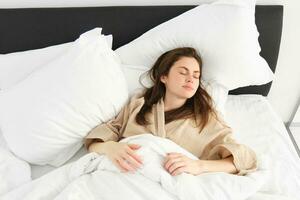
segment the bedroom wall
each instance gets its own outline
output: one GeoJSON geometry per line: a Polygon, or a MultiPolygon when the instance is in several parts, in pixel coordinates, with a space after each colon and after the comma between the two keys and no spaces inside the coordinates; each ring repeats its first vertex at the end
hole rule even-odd
{"type": "MultiPolygon", "coordinates": [[[[256,4],[279,4],[284,5],[284,14],[283,31],[281,45],[276,74],[276,78],[273,82],[268,98],[272,106],[285,123],[291,120],[295,113],[296,107],[300,99],[300,70],[299,61],[297,56],[298,48],[300,45],[300,26],[296,19],[300,19],[300,1],[296,0],[258,0],[256,4]]],[[[158,0],[125,0],[121,1],[111,0],[62,0],[58,1],[48,0],[0,0],[0,8],[13,8],[36,7],[59,7],[82,6],[104,6],[127,5],[183,5],[181,4],[190,5],[194,5],[204,3],[212,2],[215,0],[174,0],[170,1],[158,0]]]]}

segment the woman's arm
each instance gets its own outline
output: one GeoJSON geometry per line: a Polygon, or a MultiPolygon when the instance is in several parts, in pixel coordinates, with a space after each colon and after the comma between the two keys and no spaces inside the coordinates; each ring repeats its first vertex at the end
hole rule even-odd
{"type": "MultiPolygon", "coordinates": [[[[129,118],[130,104],[130,100],[120,111],[116,116],[105,123],[102,123],[92,129],[84,139],[84,144],[86,149],[89,150],[90,145],[94,143],[106,142],[111,141],[115,141],[115,142],[119,141],[122,136],[122,132],[129,118]]],[[[99,146],[97,143],[95,146],[99,146]]]]}
{"type": "Polygon", "coordinates": [[[100,154],[104,154],[105,147],[108,142],[110,142],[112,141],[108,141],[106,142],[92,142],[88,147],[88,152],[96,152],[100,154]]]}
{"type": "Polygon", "coordinates": [[[212,118],[212,125],[209,129],[209,134],[211,137],[208,144],[207,143],[205,147],[202,154],[199,158],[205,161],[205,167],[209,166],[207,170],[209,171],[213,171],[221,169],[224,169],[229,172],[233,172],[235,166],[236,170],[235,175],[244,175],[257,169],[257,160],[255,152],[252,149],[245,145],[237,142],[233,137],[233,129],[229,126],[226,123],[220,116],[218,121],[212,118]]]}
{"type": "Polygon", "coordinates": [[[233,163],[233,157],[232,156],[219,160],[199,160],[199,166],[200,170],[198,171],[209,172],[225,172],[234,174],[237,173],[237,170],[234,164],[233,163]]]}
{"type": "Polygon", "coordinates": [[[92,129],[85,138],[84,143],[87,150],[89,149],[89,145],[90,145],[95,142],[101,142],[114,141],[116,142],[122,139],[122,135],[125,128],[132,113],[132,110],[144,103],[143,102],[140,97],[141,93],[136,93],[136,94],[132,96],[128,102],[124,105],[120,111],[115,117],[104,123],[102,123],[92,129]]]}
{"type": "Polygon", "coordinates": [[[233,157],[231,156],[218,160],[198,160],[192,159],[180,153],[175,152],[172,152],[168,153],[165,159],[164,168],[172,175],[178,175],[184,172],[189,173],[194,175],[198,175],[203,173],[212,172],[223,172],[230,173],[234,174],[238,172],[233,162],[233,157]]]}

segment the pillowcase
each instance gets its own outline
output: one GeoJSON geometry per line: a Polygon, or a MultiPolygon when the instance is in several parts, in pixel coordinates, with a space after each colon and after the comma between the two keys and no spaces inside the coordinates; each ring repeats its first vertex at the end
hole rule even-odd
{"type": "Polygon", "coordinates": [[[202,80],[202,83],[207,92],[211,97],[212,98],[213,106],[218,112],[224,120],[226,113],[225,106],[228,96],[229,90],[225,87],[222,85],[221,85],[215,81],[211,81],[209,82],[202,80]]]}
{"type": "Polygon", "coordinates": [[[139,66],[131,65],[121,64],[121,68],[124,74],[127,84],[129,96],[133,96],[134,94],[139,93],[139,91],[144,89],[144,86],[149,87],[151,87],[153,84],[149,76],[145,75],[148,70],[150,70],[143,66],[139,66]],[[140,81],[141,81],[143,85],[141,85],[140,81]]]}
{"type": "Polygon", "coordinates": [[[31,181],[31,170],[30,165],[26,162],[14,156],[9,150],[5,142],[2,134],[0,129],[0,175],[1,179],[0,184],[0,196],[5,194],[19,186],[28,182],[31,181]]]}
{"type": "Polygon", "coordinates": [[[14,154],[30,163],[38,165],[48,164],[57,167],[63,164],[77,152],[83,143],[83,139],[91,129],[99,124],[107,121],[117,115],[128,99],[128,92],[125,78],[120,67],[120,63],[116,55],[108,45],[103,35],[101,35],[101,28],[97,28],[83,34],[70,46],[69,50],[48,64],[32,73],[24,80],[10,89],[0,91],[0,124],[3,134],[8,146],[14,154]]]}
{"type": "MultiPolygon", "coordinates": [[[[137,93],[144,89],[144,85],[148,88],[152,86],[154,84],[153,83],[147,73],[145,73],[149,70],[144,66],[138,66],[122,64],[122,66],[121,67],[126,79],[128,88],[129,96],[132,96],[137,93]],[[141,81],[143,85],[141,85],[140,81],[141,81]]],[[[201,80],[202,83],[204,87],[208,93],[212,98],[214,108],[222,115],[223,119],[225,115],[225,104],[228,96],[228,92],[229,92],[227,88],[214,81],[210,81],[208,82],[204,80],[201,80]]]]}
{"type": "Polygon", "coordinates": [[[223,0],[208,4],[204,4],[196,7],[178,16],[155,27],[145,33],[131,42],[115,50],[124,64],[151,67],[160,55],[169,50],[179,47],[194,47],[202,57],[203,61],[203,79],[207,81],[215,81],[231,90],[240,87],[251,85],[259,85],[267,83],[274,79],[274,75],[266,61],[259,55],[260,47],[258,40],[259,34],[255,22],[255,0],[238,1],[234,0],[223,0]]]}
{"type": "MultiPolygon", "coordinates": [[[[67,43],[61,44],[47,47],[39,49],[17,52],[6,54],[0,54],[0,90],[6,89],[14,85],[26,77],[38,68],[43,66],[60,55],[66,52],[72,44],[74,42],[69,42],[67,43]]],[[[107,41],[108,45],[112,48],[112,39],[113,41],[112,35],[108,35],[104,37],[107,41]]]]}

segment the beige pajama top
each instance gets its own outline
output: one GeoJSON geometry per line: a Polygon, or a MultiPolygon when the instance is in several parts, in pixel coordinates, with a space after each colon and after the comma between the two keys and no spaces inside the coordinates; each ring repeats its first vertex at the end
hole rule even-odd
{"type": "Polygon", "coordinates": [[[202,160],[213,160],[222,159],[232,155],[234,160],[233,163],[238,171],[237,175],[244,175],[249,172],[257,170],[257,160],[254,151],[245,145],[237,143],[232,136],[233,131],[219,115],[219,121],[211,114],[206,126],[200,132],[200,127],[195,126],[194,119],[179,119],[165,124],[164,113],[164,102],[162,97],[157,104],[153,105],[151,112],[146,115],[146,119],[151,123],[148,125],[142,126],[136,123],[135,118],[144,103],[144,97],[136,93],[121,110],[117,116],[105,123],[100,124],[89,132],[85,139],[85,146],[88,147],[94,139],[100,139],[104,141],[118,141],[122,138],[144,133],[151,132],[153,135],[169,139],[181,146],[202,160]]]}

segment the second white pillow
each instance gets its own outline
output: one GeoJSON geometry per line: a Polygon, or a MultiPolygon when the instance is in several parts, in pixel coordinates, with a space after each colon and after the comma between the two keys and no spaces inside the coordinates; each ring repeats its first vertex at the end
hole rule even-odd
{"type": "Polygon", "coordinates": [[[0,91],[0,123],[3,134],[8,146],[16,155],[30,163],[40,165],[49,164],[55,166],[60,166],[75,154],[82,145],[82,140],[90,130],[99,124],[108,120],[117,115],[128,99],[128,92],[125,78],[116,55],[109,47],[105,39],[101,33],[101,28],[97,28],[81,35],[72,45],[67,52],[52,62],[29,75],[25,80],[10,89],[4,91],[0,91]]]}
{"type": "MultiPolygon", "coordinates": [[[[0,54],[0,90],[4,90],[9,88],[13,86],[27,77],[31,73],[36,70],[46,65],[53,60],[54,60],[59,56],[66,53],[73,42],[63,43],[64,44],[55,45],[43,48],[11,53],[7,54],[0,54]]],[[[112,42],[113,38],[111,34],[104,37],[111,49],[112,47],[112,42]]]]}
{"type": "Polygon", "coordinates": [[[200,53],[203,60],[203,79],[207,81],[215,81],[222,85],[230,90],[240,87],[265,84],[273,80],[274,75],[267,63],[259,54],[261,49],[258,40],[259,33],[255,24],[255,0],[246,0],[242,1],[232,0],[221,0],[210,4],[204,4],[196,7],[180,15],[153,28],[131,42],[117,49],[116,52],[120,56],[122,63],[132,65],[151,67],[159,56],[165,52],[178,47],[194,47],[200,53]]]}

